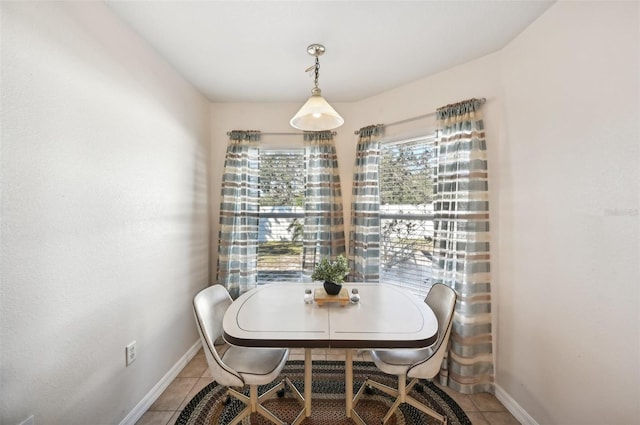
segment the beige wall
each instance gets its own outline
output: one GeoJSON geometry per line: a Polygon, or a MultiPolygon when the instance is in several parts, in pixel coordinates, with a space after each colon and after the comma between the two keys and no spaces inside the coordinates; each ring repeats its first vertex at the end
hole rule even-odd
{"type": "Polygon", "coordinates": [[[1,424],[15,425],[33,413],[36,425],[119,424],[198,340],[190,305],[193,294],[208,283],[209,231],[208,175],[209,139],[209,103],[112,14],[103,3],[2,2],[1,88],[2,149],[1,180],[2,199],[1,248],[1,424]],[[125,344],[137,340],[138,359],[125,368],[125,344]]]}
{"type": "Polygon", "coordinates": [[[640,394],[640,257],[639,248],[640,84],[639,2],[558,2],[502,52],[503,115],[504,137],[500,150],[500,209],[499,328],[497,382],[538,424],[591,424],[626,425],[638,422],[640,394]]]}

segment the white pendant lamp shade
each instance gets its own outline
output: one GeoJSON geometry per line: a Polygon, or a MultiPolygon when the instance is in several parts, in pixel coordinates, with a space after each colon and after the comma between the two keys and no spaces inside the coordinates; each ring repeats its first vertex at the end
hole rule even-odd
{"type": "Polygon", "coordinates": [[[290,121],[290,125],[297,129],[305,131],[316,131],[331,130],[339,127],[344,124],[344,120],[330,105],[322,96],[319,88],[312,89],[312,95],[290,121]]]}
{"type": "Polygon", "coordinates": [[[313,44],[307,47],[307,53],[315,57],[315,65],[307,69],[307,71],[315,70],[314,88],[312,90],[312,95],[290,121],[290,125],[297,129],[305,131],[321,131],[334,129],[344,124],[344,120],[329,104],[321,95],[321,91],[318,85],[319,73],[320,66],[318,57],[324,54],[325,50],[324,46],[319,44],[313,44]]]}

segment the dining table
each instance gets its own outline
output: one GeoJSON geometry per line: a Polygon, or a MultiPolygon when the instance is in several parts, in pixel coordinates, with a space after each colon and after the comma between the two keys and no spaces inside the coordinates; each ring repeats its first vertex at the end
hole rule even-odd
{"type": "Polygon", "coordinates": [[[346,416],[351,418],[357,423],[364,423],[353,408],[353,350],[369,349],[422,348],[432,345],[437,339],[438,325],[436,317],[424,300],[402,288],[384,283],[352,283],[343,285],[343,293],[333,297],[327,295],[322,288],[322,283],[272,283],[258,286],[239,296],[226,311],[223,321],[223,337],[229,344],[246,347],[276,348],[305,348],[304,371],[304,408],[293,423],[297,425],[311,414],[312,350],[316,348],[345,349],[345,386],[346,416]],[[305,290],[312,290],[313,302],[305,302],[305,290]],[[353,289],[357,289],[359,300],[352,302],[350,297],[353,289]],[[349,297],[345,303],[344,292],[349,297]]]}

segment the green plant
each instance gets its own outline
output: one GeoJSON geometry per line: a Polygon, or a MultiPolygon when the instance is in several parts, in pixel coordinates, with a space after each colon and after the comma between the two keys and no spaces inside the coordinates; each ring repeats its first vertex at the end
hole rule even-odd
{"type": "Polygon", "coordinates": [[[327,281],[335,283],[342,283],[349,271],[347,259],[342,255],[340,255],[332,262],[327,258],[322,259],[319,263],[316,263],[311,279],[315,281],[327,281]]]}

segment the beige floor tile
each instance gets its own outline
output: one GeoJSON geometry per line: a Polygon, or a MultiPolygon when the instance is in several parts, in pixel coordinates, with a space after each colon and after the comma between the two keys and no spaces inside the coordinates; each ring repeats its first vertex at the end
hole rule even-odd
{"type": "Polygon", "coordinates": [[[190,377],[200,378],[208,367],[206,359],[204,355],[196,355],[182,370],[177,377],[183,378],[190,377]]]}
{"type": "Polygon", "coordinates": [[[491,425],[484,417],[481,412],[468,412],[464,411],[469,419],[473,425],[491,425]]]}
{"type": "Polygon", "coordinates": [[[469,396],[474,404],[476,405],[479,411],[484,412],[504,412],[506,409],[498,399],[493,395],[489,393],[480,393],[476,394],[473,394],[469,396]]]}
{"type": "Polygon", "coordinates": [[[174,425],[175,421],[171,422],[171,419],[174,414],[174,411],[147,411],[136,423],[136,425],[166,425],[170,423],[174,425]]]}
{"type": "Polygon", "coordinates": [[[179,406],[179,410],[183,410],[192,398],[196,396],[204,387],[213,382],[213,378],[200,378],[195,384],[186,396],[183,401],[179,406]]]}
{"type": "Polygon", "coordinates": [[[154,411],[163,411],[170,410],[174,411],[178,409],[181,404],[199,379],[200,378],[175,378],[174,380],[153,404],[149,410],[154,411]]]}
{"type": "Polygon", "coordinates": [[[172,417],[171,418],[167,425],[174,425],[176,422],[182,411],[176,411],[172,417]]]}
{"type": "Polygon", "coordinates": [[[446,393],[466,412],[478,412],[480,411],[476,405],[472,401],[469,395],[462,394],[448,387],[441,386],[435,379],[434,381],[437,386],[446,393]]]}
{"type": "Polygon", "coordinates": [[[489,424],[494,425],[520,425],[520,423],[511,413],[507,412],[483,412],[483,414],[489,424]]]}

